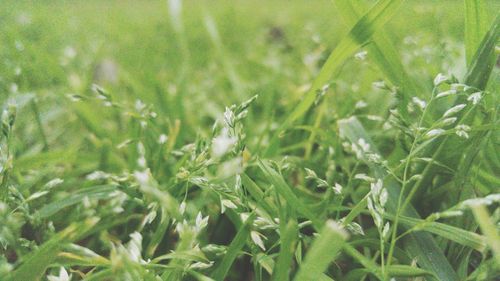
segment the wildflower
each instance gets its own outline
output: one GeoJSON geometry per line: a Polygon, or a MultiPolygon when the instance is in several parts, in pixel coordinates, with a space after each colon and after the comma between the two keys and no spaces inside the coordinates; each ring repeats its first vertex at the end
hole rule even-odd
{"type": "Polygon", "coordinates": [[[266,251],[264,243],[261,238],[261,234],[259,232],[255,231],[251,231],[250,235],[253,242],[263,250],[266,251]]]}
{"type": "Polygon", "coordinates": [[[425,109],[426,105],[427,105],[425,101],[422,100],[417,97],[413,97],[412,99],[413,103],[414,103],[422,109],[422,110],[425,109]]]}
{"type": "Polygon", "coordinates": [[[472,93],[467,99],[467,100],[472,102],[473,105],[475,105],[479,103],[482,98],[482,93],[480,92],[474,92],[476,93],[472,93]]]}
{"type": "Polygon", "coordinates": [[[441,135],[446,131],[442,129],[433,129],[431,130],[425,134],[426,137],[431,138],[436,137],[441,135]]]}
{"type": "Polygon", "coordinates": [[[220,135],[214,138],[212,144],[212,152],[213,156],[217,157],[217,158],[222,156],[232,149],[235,144],[236,144],[237,140],[234,136],[229,136],[229,133],[227,128],[223,128],[220,135]]]}
{"type": "Polygon", "coordinates": [[[447,117],[456,113],[460,112],[466,105],[467,104],[459,104],[447,110],[443,115],[443,117],[447,117]]]}
{"type": "Polygon", "coordinates": [[[336,183],[332,186],[333,191],[334,189],[335,194],[341,194],[343,189],[343,188],[340,184],[336,183]]]}
{"type": "Polygon", "coordinates": [[[355,104],[355,108],[357,109],[361,109],[367,107],[368,105],[365,101],[361,100],[359,101],[355,104]]]}
{"type": "Polygon", "coordinates": [[[472,129],[469,126],[461,124],[462,125],[458,125],[455,127],[456,133],[458,136],[463,138],[468,139],[469,137],[468,132],[472,129]]]}
{"type": "Polygon", "coordinates": [[[436,87],[442,84],[443,83],[448,81],[449,79],[448,77],[441,73],[440,73],[435,77],[434,82],[434,84],[436,87]]]}
{"type": "Polygon", "coordinates": [[[59,272],[59,276],[55,276],[51,275],[47,276],[47,279],[50,281],[70,281],[71,279],[71,275],[68,275],[68,274],[64,267],[61,267],[59,272]]]}
{"type": "Polygon", "coordinates": [[[368,52],[364,50],[360,52],[359,52],[354,55],[355,58],[359,60],[365,60],[367,56],[368,52]]]}
{"type": "Polygon", "coordinates": [[[161,144],[165,144],[167,142],[168,138],[168,136],[164,134],[162,134],[159,136],[158,143],[161,144]]]}
{"type": "Polygon", "coordinates": [[[452,89],[445,91],[440,93],[436,95],[436,98],[440,98],[452,95],[454,95],[458,92],[456,90],[452,89]]]}

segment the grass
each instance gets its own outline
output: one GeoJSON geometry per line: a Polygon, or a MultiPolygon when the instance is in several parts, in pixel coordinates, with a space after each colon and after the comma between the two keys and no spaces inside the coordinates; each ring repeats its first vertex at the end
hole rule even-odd
{"type": "Polygon", "coordinates": [[[0,11],[0,104],[2,108],[0,146],[0,281],[51,280],[378,280],[497,280],[500,276],[499,220],[500,216],[499,70],[500,4],[496,1],[339,1],[115,1],[6,1],[0,11]]]}

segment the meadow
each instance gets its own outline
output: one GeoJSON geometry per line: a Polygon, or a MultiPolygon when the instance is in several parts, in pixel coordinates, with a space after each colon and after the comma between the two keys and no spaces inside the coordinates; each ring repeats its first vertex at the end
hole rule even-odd
{"type": "Polygon", "coordinates": [[[295,1],[233,0],[200,1],[190,0],[24,1],[2,0],[0,8],[0,281],[140,280],[257,281],[320,281],[337,280],[428,281],[500,280],[500,43],[500,0],[403,1],[399,0],[333,0],[295,1]]]}

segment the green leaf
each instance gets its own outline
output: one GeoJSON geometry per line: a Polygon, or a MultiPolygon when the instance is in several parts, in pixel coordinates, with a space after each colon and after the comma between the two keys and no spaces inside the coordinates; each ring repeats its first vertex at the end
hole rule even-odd
{"type": "Polygon", "coordinates": [[[222,260],[212,274],[211,277],[216,280],[224,280],[232,265],[234,261],[239,254],[246,242],[250,234],[250,228],[252,224],[256,214],[251,214],[246,220],[232,241],[227,250],[227,251],[222,260]]]}
{"type": "MultiPolygon", "coordinates": [[[[411,256],[416,257],[418,262],[421,267],[431,272],[441,281],[446,281],[450,280],[458,281],[458,277],[443,253],[429,233],[421,232],[417,233],[410,233],[404,240],[404,248],[408,251],[411,256]]],[[[378,153],[375,145],[359,121],[354,117],[347,119],[339,120],[338,124],[341,135],[348,139],[352,142],[356,142],[362,138],[369,144],[373,153],[378,153]]],[[[400,194],[400,186],[396,182],[387,180],[385,185],[389,194],[389,198],[386,206],[389,212],[396,212],[398,199],[400,194]]],[[[383,168],[368,161],[367,162],[376,177],[385,179],[386,173],[383,168]]],[[[419,218],[418,214],[414,208],[410,205],[405,210],[403,214],[409,217],[419,218]]],[[[432,280],[436,280],[434,277],[432,280]]]]}
{"type": "Polygon", "coordinates": [[[40,280],[47,267],[54,262],[62,248],[68,244],[79,239],[82,239],[87,233],[99,220],[96,218],[92,218],[84,221],[85,222],[74,223],[55,235],[49,240],[42,245],[34,252],[25,259],[20,266],[7,276],[6,281],[35,280],[40,280]]]}
{"type": "MultiPolygon", "coordinates": [[[[418,230],[426,231],[437,235],[465,246],[470,247],[476,250],[481,251],[485,250],[486,243],[484,237],[476,233],[464,230],[460,228],[437,222],[429,222],[421,219],[408,217],[404,216],[400,216],[399,219],[400,223],[408,227],[413,227],[418,226],[418,230]]],[[[387,218],[394,220],[394,215],[387,214],[387,218]]]]}
{"type": "Polygon", "coordinates": [[[318,237],[314,240],[303,262],[300,266],[299,270],[294,279],[295,281],[308,280],[318,280],[326,269],[332,260],[334,260],[337,254],[342,248],[348,236],[346,232],[336,223],[332,220],[328,220],[323,228],[320,232],[318,237]]]}
{"type": "Polygon", "coordinates": [[[283,196],[290,206],[298,211],[302,215],[311,221],[317,230],[321,228],[322,223],[316,214],[301,200],[296,196],[292,190],[285,181],[282,176],[263,161],[259,160],[258,165],[265,177],[275,188],[278,193],[283,196]]]}
{"type": "Polygon", "coordinates": [[[71,195],[65,198],[48,204],[43,207],[35,214],[41,218],[47,218],[61,210],[65,208],[82,202],[82,201],[86,196],[90,199],[105,199],[109,198],[109,194],[117,190],[117,185],[100,185],[82,189],[71,195]]]}
{"type": "Polygon", "coordinates": [[[273,273],[271,279],[273,281],[289,280],[289,273],[293,259],[294,254],[295,250],[295,244],[297,240],[298,236],[298,226],[296,220],[290,220],[286,225],[284,229],[281,230],[280,241],[280,250],[278,258],[276,265],[273,270],[273,273]]]}
{"type": "Polygon", "coordinates": [[[466,59],[468,66],[472,61],[473,57],[477,50],[485,33],[487,32],[488,28],[488,16],[486,2],[485,0],[464,0],[465,8],[465,41],[466,59]]]}
{"type": "Polygon", "coordinates": [[[280,135],[295,121],[304,115],[314,102],[316,98],[317,91],[327,84],[332,77],[337,73],[345,61],[354,54],[359,47],[367,43],[376,30],[380,28],[391,18],[403,1],[401,0],[380,0],[364,15],[360,18],[350,31],[347,36],[343,38],[335,49],[331,53],[303,99],[287,117],[273,137],[269,146],[265,154],[267,155],[276,148],[276,144],[279,140],[280,135]]]}

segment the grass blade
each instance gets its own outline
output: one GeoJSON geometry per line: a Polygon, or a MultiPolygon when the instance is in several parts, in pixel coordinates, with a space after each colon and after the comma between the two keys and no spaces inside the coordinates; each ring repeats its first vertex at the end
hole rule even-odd
{"type": "Polygon", "coordinates": [[[38,248],[38,250],[29,256],[21,265],[21,266],[8,275],[5,281],[34,280],[39,280],[42,276],[46,269],[57,257],[62,248],[68,244],[83,237],[98,221],[98,219],[87,219],[86,221],[79,223],[75,223],[58,233],[48,241],[38,248]]]}
{"type": "MultiPolygon", "coordinates": [[[[449,280],[458,281],[458,277],[443,253],[429,233],[420,232],[415,233],[410,233],[404,240],[404,248],[408,251],[410,255],[417,258],[419,264],[422,268],[430,271],[440,280],[449,280]]],[[[373,151],[372,152],[377,153],[375,144],[373,143],[362,125],[354,116],[348,119],[339,120],[338,125],[342,136],[344,136],[354,143],[362,138],[369,144],[373,151]]],[[[387,181],[386,186],[389,196],[387,207],[390,212],[396,212],[398,199],[400,194],[400,187],[395,181],[387,181]]],[[[378,178],[385,178],[385,171],[379,166],[368,163],[369,167],[378,178]]],[[[418,214],[414,208],[410,205],[405,210],[404,215],[412,217],[418,218],[418,214]]],[[[436,280],[434,277],[432,280],[436,280]]]]}
{"type": "Polygon", "coordinates": [[[314,102],[316,98],[317,91],[321,89],[341,67],[347,58],[353,55],[358,48],[369,40],[376,30],[383,26],[392,16],[403,1],[401,0],[381,0],[374,5],[366,14],[361,17],[348,34],[331,53],[303,99],[287,117],[275,134],[266,152],[267,155],[276,148],[276,144],[279,140],[279,137],[293,122],[302,117],[314,102]]]}
{"type": "Polygon", "coordinates": [[[342,248],[348,236],[346,232],[337,224],[334,221],[328,220],[319,235],[313,242],[304,261],[301,265],[298,272],[293,280],[299,281],[304,280],[318,280],[331,262],[342,248]]]}
{"type": "Polygon", "coordinates": [[[289,280],[289,273],[293,259],[295,248],[296,241],[298,237],[298,226],[296,220],[290,220],[282,231],[280,237],[281,241],[280,250],[278,258],[276,265],[273,270],[273,274],[271,280],[274,281],[289,280]]]}
{"type": "Polygon", "coordinates": [[[480,0],[464,0],[465,8],[465,41],[466,61],[468,66],[471,63],[474,55],[479,46],[484,35],[487,31],[488,27],[488,16],[486,4],[486,1],[480,0]]]}
{"type": "Polygon", "coordinates": [[[250,226],[251,226],[256,215],[251,214],[247,219],[234,238],[231,243],[227,251],[219,265],[212,274],[211,277],[215,280],[224,280],[232,265],[234,261],[239,254],[241,250],[245,244],[250,234],[250,226]]]}
{"type": "Polygon", "coordinates": [[[314,212],[310,210],[308,206],[296,196],[292,190],[285,181],[282,176],[267,164],[264,162],[259,160],[258,164],[261,170],[266,178],[275,188],[280,195],[284,197],[290,206],[294,208],[302,215],[311,221],[317,230],[321,228],[322,224],[320,220],[314,212]]]}

